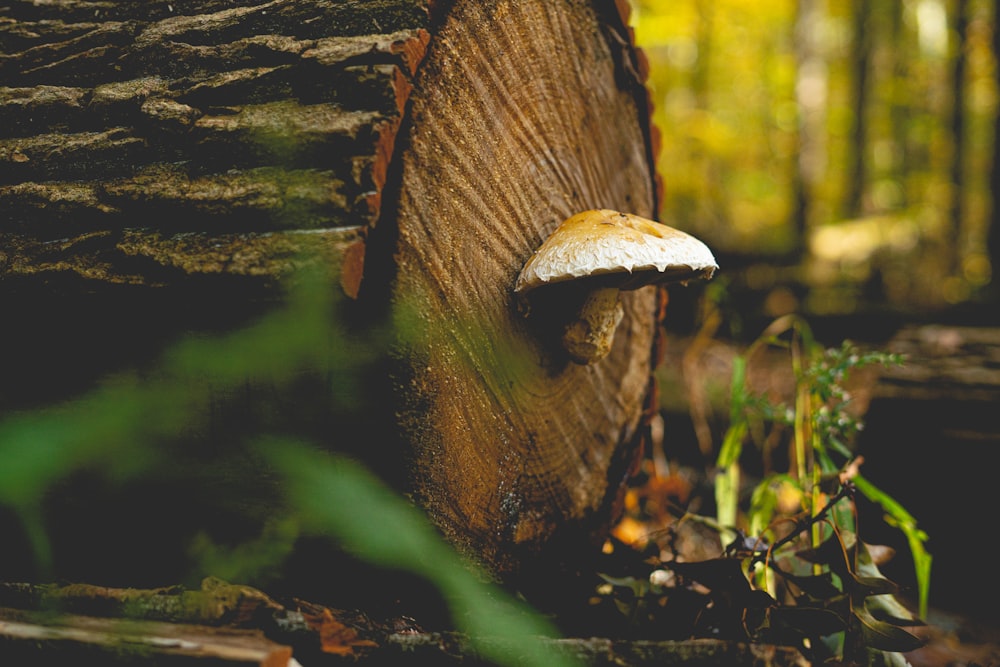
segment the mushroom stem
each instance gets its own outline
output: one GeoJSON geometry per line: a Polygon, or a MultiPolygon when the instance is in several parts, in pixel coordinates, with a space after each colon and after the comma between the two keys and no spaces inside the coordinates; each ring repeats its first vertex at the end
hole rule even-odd
{"type": "Polygon", "coordinates": [[[594,363],[607,355],[611,348],[615,330],[624,315],[624,310],[619,298],[619,289],[615,287],[603,287],[592,290],[587,296],[576,315],[576,318],[565,327],[562,339],[563,345],[573,361],[584,365],[594,363]]]}

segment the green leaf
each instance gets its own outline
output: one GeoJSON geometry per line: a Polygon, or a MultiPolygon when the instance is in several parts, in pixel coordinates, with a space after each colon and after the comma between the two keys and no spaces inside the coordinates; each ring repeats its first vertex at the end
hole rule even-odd
{"type": "Polygon", "coordinates": [[[375,564],[408,571],[425,578],[436,586],[448,601],[458,628],[467,634],[478,652],[488,659],[506,665],[528,665],[540,667],[568,667],[577,663],[541,638],[556,636],[556,631],[548,622],[498,588],[482,583],[472,564],[464,561],[442,540],[420,511],[399,497],[357,462],[312,450],[296,440],[262,440],[258,448],[288,479],[291,505],[302,513],[305,524],[317,532],[337,540],[345,549],[375,564]]]}
{"type": "Polygon", "coordinates": [[[815,549],[803,549],[796,552],[799,557],[809,562],[828,565],[833,573],[840,577],[847,593],[857,602],[870,595],[898,593],[898,586],[890,580],[877,576],[859,576],[853,566],[847,549],[844,545],[840,534],[835,532],[815,549]]]}
{"type": "Polygon", "coordinates": [[[781,645],[800,645],[803,638],[808,638],[812,640],[846,630],[846,621],[831,610],[813,607],[793,606],[778,606],[767,609],[767,627],[762,627],[759,640],[781,645]]]}
{"type": "Polygon", "coordinates": [[[888,516],[887,522],[894,523],[906,535],[911,552],[918,586],[919,598],[919,614],[924,617],[927,615],[932,557],[925,549],[924,544],[928,538],[927,534],[918,528],[916,519],[893,498],[874,485],[861,475],[856,475],[852,481],[858,490],[869,499],[881,506],[888,516]]]}
{"type": "Polygon", "coordinates": [[[745,383],[746,379],[746,369],[747,365],[745,357],[737,356],[733,361],[732,377],[730,387],[730,423],[735,423],[741,420],[744,415],[744,408],[747,400],[747,396],[745,383]]]}
{"type": "Polygon", "coordinates": [[[895,582],[883,577],[875,577],[853,576],[853,591],[859,595],[864,597],[880,595],[890,595],[899,593],[899,587],[895,582]]]}
{"type": "Polygon", "coordinates": [[[898,626],[920,626],[926,624],[917,617],[893,595],[872,595],[865,600],[865,605],[874,618],[898,626]]]}
{"type": "Polygon", "coordinates": [[[797,575],[775,568],[776,572],[799,588],[806,596],[816,601],[827,601],[844,593],[834,582],[832,572],[827,572],[807,576],[797,575]]]}
{"type": "Polygon", "coordinates": [[[890,623],[876,619],[867,609],[864,605],[858,605],[853,608],[853,615],[857,619],[864,642],[869,648],[892,652],[907,652],[915,650],[923,646],[925,641],[890,623]]]}

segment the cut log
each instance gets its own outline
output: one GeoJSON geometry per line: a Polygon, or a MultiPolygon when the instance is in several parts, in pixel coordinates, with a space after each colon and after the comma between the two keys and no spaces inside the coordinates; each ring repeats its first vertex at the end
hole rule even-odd
{"type": "Polygon", "coordinates": [[[391,399],[371,410],[370,423],[398,418],[399,443],[378,443],[370,458],[403,457],[408,463],[404,486],[452,542],[500,576],[510,576],[557,545],[599,541],[634,454],[652,374],[658,298],[655,287],[629,293],[611,354],[591,367],[567,363],[549,344],[547,334],[517,313],[511,288],[524,261],[562,219],[588,208],[613,208],[651,218],[656,216],[655,137],[649,123],[644,61],[633,45],[622,0],[474,1],[197,0],[45,3],[16,0],[0,8],[0,290],[9,296],[8,314],[22,325],[1,342],[14,371],[4,377],[0,401],[17,408],[25,395],[42,404],[124,362],[118,336],[144,339],[134,305],[158,299],[173,305],[158,323],[157,338],[192,328],[194,315],[261,298],[308,264],[327,268],[366,319],[390,307],[396,330],[391,399]],[[73,327],[72,317],[61,317],[68,299],[103,294],[97,333],[53,346],[51,332],[73,327]],[[23,389],[58,345],[65,364],[87,357],[76,381],[23,389]]]}
{"type": "Polygon", "coordinates": [[[648,217],[655,216],[655,198],[644,104],[635,92],[642,82],[624,74],[634,70],[621,23],[610,23],[587,2],[458,2],[436,35],[413,96],[410,133],[399,163],[395,303],[420,328],[406,352],[410,373],[404,384],[404,430],[413,436],[415,494],[446,534],[470,553],[505,572],[540,554],[555,536],[577,529],[594,530],[609,518],[609,505],[624,474],[650,380],[656,291],[646,289],[624,299],[626,313],[609,356],[594,366],[580,366],[559,358],[518,312],[511,291],[522,265],[558,223],[577,212],[593,208],[617,208],[648,217]]]}

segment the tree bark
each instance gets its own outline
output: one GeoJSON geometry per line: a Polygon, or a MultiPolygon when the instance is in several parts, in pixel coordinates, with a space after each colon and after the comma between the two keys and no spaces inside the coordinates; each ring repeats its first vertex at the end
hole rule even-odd
{"type": "Polygon", "coordinates": [[[15,663],[38,663],[55,665],[92,664],[134,666],[148,664],[203,667],[235,666],[260,667],[291,667],[298,664],[292,660],[292,648],[267,640],[259,632],[230,630],[223,632],[216,629],[161,623],[124,620],[63,616],[55,623],[52,615],[31,614],[0,608],[0,649],[5,659],[15,663]]]}
{"type": "Polygon", "coordinates": [[[796,102],[800,111],[797,136],[797,159],[793,162],[790,177],[794,206],[791,223],[796,234],[797,247],[804,248],[811,222],[814,193],[822,172],[825,156],[824,135],[823,130],[825,117],[820,90],[829,86],[817,33],[823,17],[820,5],[814,0],[798,0],[796,4],[794,35],[796,66],[796,102]]]}
{"type": "MultiPolygon", "coordinates": [[[[18,327],[3,354],[31,359],[5,380],[0,397],[11,406],[52,340],[37,341],[39,327],[64,328],[62,295],[107,295],[100,362],[88,365],[89,378],[123,362],[108,332],[132,326],[134,302],[180,294],[167,322],[174,332],[189,327],[193,303],[226,308],[266,295],[308,263],[326,268],[363,312],[391,307],[396,328],[390,409],[399,415],[399,443],[379,443],[371,458],[402,455],[408,463],[407,489],[454,544],[504,577],[555,545],[599,538],[635,450],[651,376],[658,301],[655,287],[630,293],[610,356],[592,367],[567,364],[515,307],[511,288],[522,264],[560,220],[587,208],[616,208],[648,217],[656,217],[655,137],[649,123],[644,64],[624,19],[627,3],[604,0],[453,1],[203,0],[35,3],[24,0],[0,9],[0,291],[15,296],[18,327]]],[[[42,403],[58,392],[44,386],[31,395],[42,403]]]]}
{"type": "MultiPolygon", "coordinates": [[[[418,1],[371,2],[363,14],[339,2],[230,2],[191,0],[187,2],[99,2],[11,3],[2,10],[0,87],[0,202],[3,252],[0,274],[6,281],[80,279],[86,282],[158,285],[193,275],[230,274],[278,278],[297,266],[289,259],[297,250],[342,253],[339,247],[354,240],[352,234],[377,218],[385,174],[413,76],[428,40],[426,10],[418,1]]],[[[344,276],[346,290],[356,291],[357,267],[344,276]]]]}

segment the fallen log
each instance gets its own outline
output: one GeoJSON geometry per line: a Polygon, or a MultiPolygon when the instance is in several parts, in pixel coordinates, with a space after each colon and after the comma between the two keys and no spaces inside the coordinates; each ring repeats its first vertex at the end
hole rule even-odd
{"type": "Polygon", "coordinates": [[[199,0],[40,3],[18,0],[0,10],[0,288],[9,325],[0,335],[0,411],[47,405],[75,395],[111,370],[141,366],[183,332],[229,330],[266,309],[305,266],[319,266],[341,289],[354,328],[390,320],[396,328],[378,399],[349,424],[368,430],[378,442],[359,453],[378,469],[389,461],[401,469],[399,486],[420,504],[451,542],[500,578],[600,542],[638,446],[652,374],[660,297],[651,286],[623,295],[624,315],[608,357],[589,367],[568,363],[519,314],[512,291],[517,272],[557,223],[582,209],[610,208],[653,218],[657,211],[656,138],[650,123],[644,59],[631,43],[626,3],[600,0],[474,2],[283,0],[199,0]]]}
{"type": "MultiPolygon", "coordinates": [[[[976,530],[975,512],[982,506],[984,492],[995,484],[995,470],[1000,462],[1000,422],[997,418],[997,407],[1000,403],[1000,329],[995,327],[942,324],[907,325],[899,330],[888,343],[889,350],[905,356],[902,365],[883,370],[872,390],[864,430],[859,434],[858,449],[866,457],[862,472],[903,505],[929,537],[928,548],[934,559],[930,580],[930,605],[983,617],[994,616],[1000,585],[995,577],[986,575],[994,565],[990,551],[969,545],[969,535],[976,530]]],[[[888,576],[914,590],[916,585],[912,562],[898,556],[887,569],[888,576]]],[[[908,547],[898,530],[874,530],[873,537],[908,553],[908,547]]],[[[869,522],[870,529],[877,529],[876,522],[869,522]]]]}

